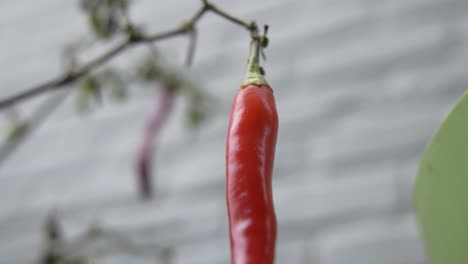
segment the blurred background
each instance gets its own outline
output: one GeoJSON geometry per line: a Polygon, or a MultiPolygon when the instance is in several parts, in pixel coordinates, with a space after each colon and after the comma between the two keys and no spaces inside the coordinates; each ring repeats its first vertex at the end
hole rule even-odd
{"type": "MultiPolygon", "coordinates": [[[[417,172],[418,160],[431,135],[465,89],[468,81],[468,2],[463,0],[402,0],[380,1],[360,0],[234,1],[220,0],[213,2],[228,12],[246,20],[270,24],[270,44],[266,51],[265,74],[275,92],[280,121],[274,176],[274,196],[278,221],[277,263],[356,264],[421,264],[426,262],[412,206],[412,186],[417,172]]],[[[153,199],[143,202],[139,198],[134,167],[135,155],[149,111],[161,84],[133,83],[127,87],[129,95],[124,103],[107,102],[85,113],[76,110],[76,88],[37,130],[2,163],[0,169],[0,263],[35,263],[44,251],[44,223],[51,210],[55,210],[71,254],[88,256],[91,263],[149,263],[200,264],[229,263],[229,244],[225,200],[225,138],[232,99],[245,74],[249,39],[248,32],[212,14],[206,14],[197,26],[198,37],[193,64],[190,70],[178,70],[212,98],[208,118],[194,129],[185,122],[188,101],[179,95],[172,113],[160,135],[153,165],[155,194],[153,199]],[[84,234],[89,234],[88,242],[78,241],[84,234]]],[[[41,1],[0,1],[0,68],[0,98],[5,98],[21,90],[49,79],[63,72],[63,50],[67,44],[91,33],[78,1],[45,0],[41,1]]],[[[128,16],[150,33],[177,26],[200,7],[201,1],[162,1],[134,0],[128,16]]],[[[183,68],[188,38],[180,37],[154,44],[170,65],[183,68]]],[[[14,107],[19,119],[33,116],[38,106],[61,92],[49,92],[14,107]]],[[[145,52],[143,47],[122,53],[108,64],[123,71],[145,52]]],[[[80,54],[80,62],[93,57],[115,42],[108,41],[80,54]]],[[[9,130],[12,114],[3,110],[0,125],[1,132],[9,130]]]]}

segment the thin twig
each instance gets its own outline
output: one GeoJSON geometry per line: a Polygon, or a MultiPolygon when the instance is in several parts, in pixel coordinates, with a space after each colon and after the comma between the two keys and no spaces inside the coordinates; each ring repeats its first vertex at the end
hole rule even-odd
{"type": "Polygon", "coordinates": [[[186,28],[182,27],[180,27],[160,33],[154,35],[142,36],[133,40],[134,43],[147,42],[154,42],[173,37],[184,34],[188,32],[186,28]]]}
{"type": "Polygon", "coordinates": [[[235,24],[239,25],[250,31],[256,30],[256,24],[252,22],[248,23],[228,13],[207,1],[203,1],[207,9],[220,16],[234,23],[235,24]]]}
{"type": "Polygon", "coordinates": [[[209,5],[205,3],[204,3],[202,7],[195,13],[189,21],[190,24],[195,25],[198,21],[205,13],[205,12],[209,10],[209,5]]]}
{"type": "Polygon", "coordinates": [[[32,97],[47,91],[50,91],[62,86],[70,82],[68,75],[64,75],[66,76],[61,76],[57,78],[52,79],[43,83],[33,87],[18,94],[2,100],[0,103],[0,109],[8,107],[18,102],[32,97]]]}
{"type": "Polygon", "coordinates": [[[189,38],[189,43],[186,60],[185,63],[186,67],[190,67],[192,64],[195,51],[196,47],[197,35],[197,30],[194,28],[193,28],[190,33],[189,38]]]}
{"type": "Polygon", "coordinates": [[[126,41],[123,41],[106,52],[102,54],[93,60],[85,64],[76,71],[71,73],[70,76],[70,83],[75,81],[81,77],[82,77],[91,71],[112,58],[117,55],[128,47],[129,47],[130,43],[127,39],[126,41]]]}
{"type": "Polygon", "coordinates": [[[37,109],[29,120],[25,122],[26,127],[25,127],[23,132],[19,133],[14,139],[7,140],[1,145],[0,150],[0,166],[4,163],[11,154],[24,142],[26,138],[46,120],[50,114],[54,112],[58,107],[66,98],[69,93],[68,91],[64,91],[60,93],[55,95],[54,95],[49,98],[43,103],[37,109]]]}
{"type": "Polygon", "coordinates": [[[133,31],[126,40],[120,43],[96,58],[83,65],[77,70],[69,72],[38,85],[28,89],[10,97],[0,100],[0,110],[6,108],[15,104],[43,93],[64,87],[69,84],[73,83],[88,73],[95,68],[108,61],[123,51],[127,48],[136,44],[159,41],[192,32],[195,25],[207,11],[211,11],[216,14],[232,22],[245,28],[251,32],[256,31],[256,26],[254,22],[248,23],[224,11],[207,1],[203,1],[203,5],[187,22],[176,28],[151,35],[146,35],[133,31]]]}

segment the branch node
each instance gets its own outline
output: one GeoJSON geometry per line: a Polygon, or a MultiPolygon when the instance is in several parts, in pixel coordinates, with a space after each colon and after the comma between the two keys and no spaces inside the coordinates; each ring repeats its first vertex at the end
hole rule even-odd
{"type": "Polygon", "coordinates": [[[181,24],[181,28],[182,28],[184,32],[189,33],[187,32],[192,32],[194,28],[194,24],[192,20],[183,20],[181,24]]]}
{"type": "Polygon", "coordinates": [[[208,10],[213,9],[213,4],[209,3],[209,1],[207,0],[202,0],[204,7],[208,10]]]}
{"type": "Polygon", "coordinates": [[[144,37],[142,33],[133,27],[129,27],[127,32],[128,36],[128,42],[131,43],[135,43],[140,42],[144,40],[144,37]]]}
{"type": "Polygon", "coordinates": [[[253,32],[257,32],[258,30],[258,29],[257,25],[255,21],[251,21],[247,29],[253,32]]]}

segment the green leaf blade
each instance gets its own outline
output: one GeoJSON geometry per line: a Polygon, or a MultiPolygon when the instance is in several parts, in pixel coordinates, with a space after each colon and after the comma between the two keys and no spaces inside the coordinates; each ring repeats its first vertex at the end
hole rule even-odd
{"type": "Polygon", "coordinates": [[[468,91],[459,100],[456,105],[447,116],[435,133],[422,156],[414,193],[416,212],[429,259],[431,264],[468,264],[468,152],[468,91]]]}

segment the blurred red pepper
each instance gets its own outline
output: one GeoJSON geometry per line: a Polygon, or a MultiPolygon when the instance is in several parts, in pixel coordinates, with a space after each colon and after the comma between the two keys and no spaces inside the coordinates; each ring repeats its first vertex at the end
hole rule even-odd
{"type": "Polygon", "coordinates": [[[161,91],[161,93],[155,97],[153,104],[153,108],[147,121],[142,141],[139,147],[136,162],[136,167],[138,178],[139,191],[142,198],[150,198],[153,192],[151,171],[152,167],[154,149],[154,142],[170,113],[173,106],[175,95],[175,91],[171,86],[166,84],[161,91]]]}
{"type": "Polygon", "coordinates": [[[246,80],[235,96],[230,117],[226,149],[226,170],[227,178],[226,187],[231,249],[231,264],[274,264],[276,237],[276,218],[273,201],[272,190],[272,174],[278,130],[278,118],[275,101],[272,90],[262,75],[258,64],[259,50],[259,41],[253,41],[246,80]]]}

